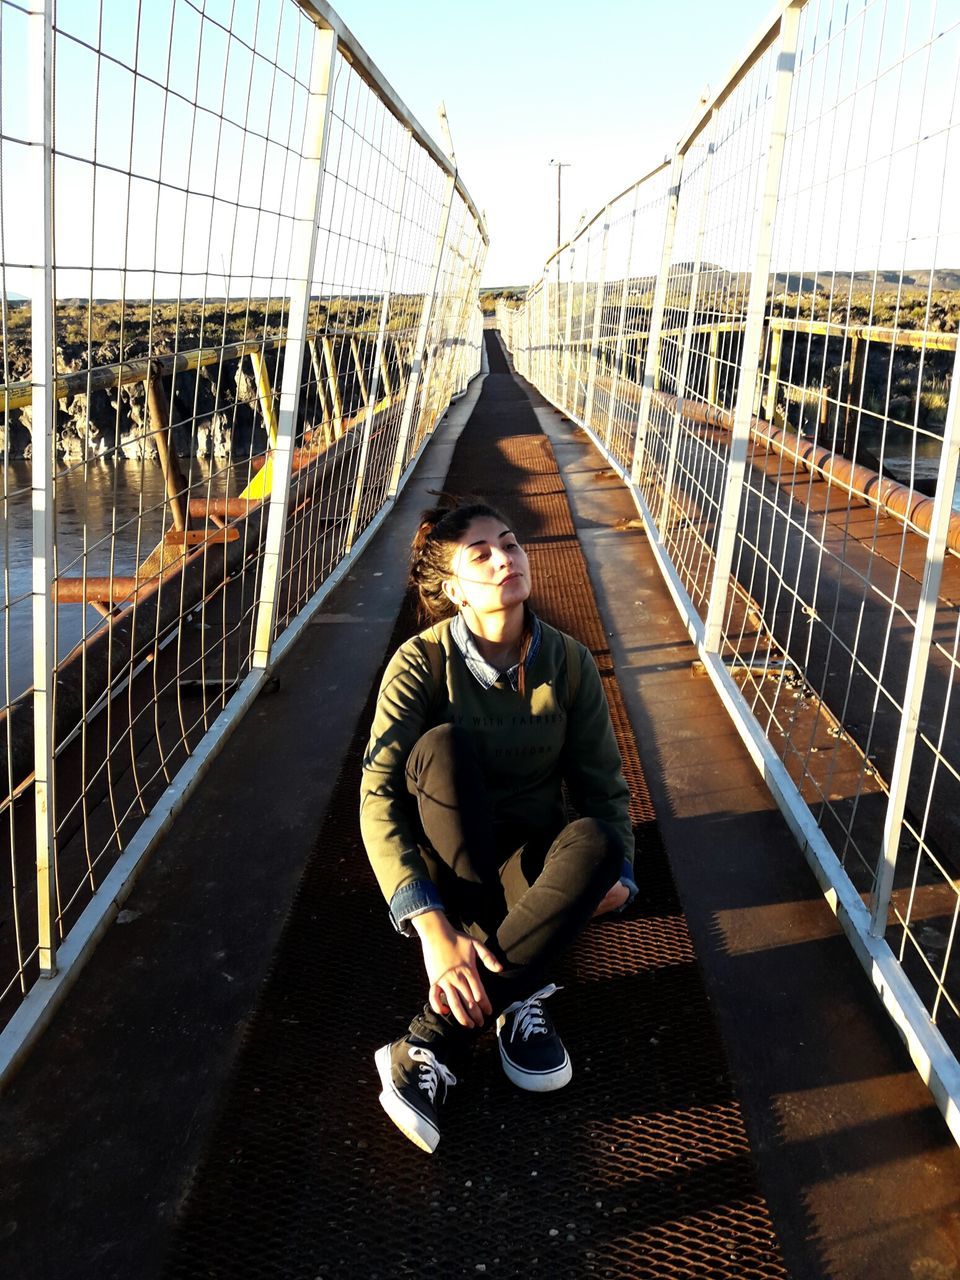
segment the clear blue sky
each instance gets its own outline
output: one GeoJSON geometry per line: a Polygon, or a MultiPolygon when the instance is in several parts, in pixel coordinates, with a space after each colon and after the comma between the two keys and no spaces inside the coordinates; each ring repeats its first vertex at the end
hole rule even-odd
{"type": "MultiPolygon", "coordinates": [[[[760,29],[770,25],[783,0],[577,0],[489,0],[482,5],[456,0],[334,0],[334,8],[423,127],[439,141],[438,104],[445,101],[461,175],[488,223],[491,244],[483,279],[486,284],[528,284],[537,278],[556,241],[556,172],[549,159],[563,160],[562,238],[672,151],[706,88],[720,86],[760,29]]],[[[216,19],[253,34],[260,0],[204,0],[204,4],[153,0],[139,8],[129,0],[57,0],[57,288],[66,296],[172,296],[180,292],[270,292],[291,222],[256,217],[260,190],[284,191],[282,146],[264,147],[258,133],[283,143],[290,105],[275,99],[280,91],[241,44],[229,44],[216,19]],[[254,129],[250,136],[218,131],[216,116],[221,100],[243,102],[249,93],[254,129]],[[164,83],[168,61],[171,84],[185,96],[165,95],[148,78],[164,83]],[[100,43],[107,56],[98,62],[92,48],[100,43]],[[201,111],[188,106],[195,92],[201,111]]],[[[24,13],[12,5],[4,12],[4,60],[0,106],[6,138],[31,138],[24,13]]],[[[30,202],[6,202],[1,245],[8,289],[27,293],[26,265],[40,259],[39,229],[30,202]]],[[[10,145],[3,155],[9,190],[24,180],[30,147],[10,145]]],[[[281,60],[293,58],[297,23],[284,22],[280,31],[294,41],[281,60]]],[[[275,39],[273,6],[266,5],[267,40],[275,39]]]]}
{"type": "Polygon", "coordinates": [[[552,157],[571,163],[563,172],[562,238],[570,236],[583,212],[590,216],[610,198],[659,162],[679,139],[706,85],[717,88],[758,29],[781,9],[777,0],[615,0],[488,0],[482,5],[455,0],[334,0],[334,7],[422,125],[439,141],[436,107],[445,100],[460,172],[477,205],[486,212],[491,239],[484,284],[526,283],[536,278],[556,238],[556,171],[547,164],[552,157]]]}

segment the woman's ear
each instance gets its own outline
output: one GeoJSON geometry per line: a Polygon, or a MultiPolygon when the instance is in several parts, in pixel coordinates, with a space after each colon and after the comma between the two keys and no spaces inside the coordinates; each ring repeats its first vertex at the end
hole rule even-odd
{"type": "Polygon", "coordinates": [[[442,580],[441,587],[443,592],[458,611],[466,603],[458,581],[454,578],[450,578],[442,580]]]}

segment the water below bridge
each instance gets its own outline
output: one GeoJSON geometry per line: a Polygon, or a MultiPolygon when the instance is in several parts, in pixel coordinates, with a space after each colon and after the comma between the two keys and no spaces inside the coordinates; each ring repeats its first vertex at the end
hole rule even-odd
{"type": "MultiPolygon", "coordinates": [[[[121,460],[76,465],[59,473],[56,486],[57,573],[64,577],[133,575],[171,525],[167,516],[164,474],[158,462],[121,460]]],[[[9,461],[5,467],[4,530],[7,570],[0,582],[0,606],[8,602],[6,643],[0,646],[0,689],[8,678],[10,701],[32,684],[32,582],[31,473],[29,461],[9,461]]],[[[65,658],[76,645],[102,625],[102,619],[93,608],[62,604],[57,611],[57,658],[65,658]]],[[[236,471],[215,469],[197,459],[184,460],[192,495],[219,498],[242,488],[246,480],[235,481],[236,471]]]]}

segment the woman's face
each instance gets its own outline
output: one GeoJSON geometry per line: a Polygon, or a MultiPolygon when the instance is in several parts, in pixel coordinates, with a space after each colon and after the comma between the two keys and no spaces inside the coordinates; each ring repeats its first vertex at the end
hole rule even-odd
{"type": "Polygon", "coordinates": [[[444,582],[444,590],[457,608],[468,607],[478,614],[497,613],[527,601],[531,588],[528,558],[512,532],[500,520],[489,517],[478,517],[473,520],[459,540],[453,555],[450,577],[444,582]]]}

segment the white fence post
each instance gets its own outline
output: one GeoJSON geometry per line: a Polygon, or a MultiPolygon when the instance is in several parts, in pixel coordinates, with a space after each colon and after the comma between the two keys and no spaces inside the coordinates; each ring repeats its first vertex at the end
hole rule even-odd
{"type": "Polygon", "coordinates": [[[542,278],[539,326],[540,340],[538,349],[533,354],[533,366],[527,375],[534,384],[542,389],[544,385],[545,372],[548,366],[550,343],[550,325],[549,284],[545,269],[542,278]]]}
{"type": "Polygon", "coordinates": [[[582,384],[586,393],[586,382],[583,376],[583,363],[590,364],[585,345],[585,334],[587,318],[586,306],[589,288],[589,276],[591,256],[590,236],[588,231],[583,230],[578,237],[578,242],[582,244],[584,262],[580,295],[579,320],[575,360],[572,365],[573,381],[572,394],[570,398],[570,407],[574,417],[578,418],[579,391],[582,384]]]}
{"type": "Polygon", "coordinates": [[[456,183],[456,165],[446,179],[438,226],[434,259],[431,270],[429,292],[425,295],[416,340],[392,473],[387,495],[390,499],[396,496],[404,468],[404,461],[420,384],[420,377],[445,253],[451,213],[456,183]]]}
{"type": "Polygon", "coordinates": [[[54,511],[56,450],[54,387],[54,343],[53,144],[53,0],[46,0],[40,9],[29,14],[30,109],[33,140],[30,156],[32,190],[41,193],[41,207],[36,210],[41,236],[41,257],[32,270],[32,454],[31,469],[33,562],[32,585],[36,857],[39,967],[42,977],[53,977],[57,971],[56,828],[54,777],[55,746],[53,713],[56,658],[53,595],[55,583],[54,511]]]}
{"type": "Polygon", "coordinates": [[[553,339],[554,354],[551,362],[552,366],[552,393],[551,397],[558,406],[562,401],[561,390],[561,378],[564,358],[563,331],[561,324],[561,285],[562,255],[559,250],[555,256],[556,280],[554,306],[551,310],[551,320],[553,327],[553,339]]]}
{"type": "Polygon", "coordinates": [[[615,347],[606,426],[604,438],[604,446],[609,452],[615,413],[616,400],[619,393],[620,371],[623,355],[623,346],[630,275],[633,258],[633,252],[637,218],[639,207],[640,183],[634,187],[634,201],[631,213],[630,231],[622,285],[615,347]]]}
{"type": "Polygon", "coordinates": [[[871,935],[884,937],[892,892],[899,845],[918,731],[920,713],[938,606],[938,600],[960,455],[960,352],[959,348],[954,361],[930,532],[928,537],[923,577],[906,683],[883,832],[881,853],[871,911],[871,935]]]}
{"type": "Polygon", "coordinates": [[[676,151],[671,166],[661,259],[654,294],[642,385],[641,398],[638,414],[634,453],[631,471],[631,483],[639,487],[653,392],[659,385],[659,367],[660,343],[669,274],[672,261],[674,235],[676,224],[683,159],[682,153],[676,151]]]}
{"type": "Polygon", "coordinates": [[[385,343],[386,329],[396,267],[412,145],[412,133],[408,130],[403,174],[393,226],[391,232],[391,246],[389,250],[385,249],[385,281],[377,335],[376,347],[363,427],[363,433],[348,531],[345,546],[345,553],[349,553],[355,540],[366,470],[380,381],[380,365],[385,343]]]}
{"type": "Polygon", "coordinates": [[[576,261],[576,240],[570,242],[569,248],[570,260],[566,299],[566,310],[563,343],[563,351],[564,355],[562,379],[563,393],[561,399],[561,405],[568,414],[572,409],[570,390],[573,361],[571,348],[572,344],[572,326],[574,283],[574,269],[576,261]]]}
{"type": "Polygon", "coordinates": [[[596,290],[594,314],[589,355],[589,367],[583,421],[589,428],[591,419],[599,358],[598,348],[602,319],[609,234],[609,223],[610,207],[608,203],[604,210],[600,271],[596,290]]]}
{"type": "Polygon", "coordinates": [[[306,341],[306,332],[318,235],[320,203],[329,130],[331,90],[338,43],[334,30],[318,28],[314,43],[309,106],[305,129],[307,144],[300,175],[297,218],[291,255],[290,305],[280,396],[277,441],[265,464],[271,468],[268,518],[256,622],[252,665],[255,670],[269,669],[287,523],[294,442],[296,435],[306,341]]]}
{"type": "Polygon", "coordinates": [[[690,298],[675,392],[677,404],[673,413],[663,491],[663,499],[658,523],[662,536],[668,522],[681,426],[683,401],[686,391],[693,332],[697,310],[707,210],[709,201],[715,135],[718,110],[714,108],[706,132],[707,153],[704,162],[703,187],[691,277],[690,298]]]}
{"type": "Polygon", "coordinates": [[[781,13],[767,160],[760,204],[740,365],[736,403],[709,603],[704,632],[704,648],[710,652],[719,652],[744,481],[757,376],[760,361],[774,230],[788,116],[795,71],[802,0],[795,0],[781,13]]]}
{"type": "Polygon", "coordinates": [[[431,433],[435,429],[438,418],[437,406],[443,401],[446,377],[449,371],[449,361],[444,350],[449,345],[450,319],[453,309],[453,301],[459,289],[461,268],[466,259],[462,251],[464,228],[462,221],[458,229],[458,239],[453,238],[448,225],[445,260],[448,265],[445,275],[445,288],[438,287],[434,296],[430,326],[426,343],[426,355],[424,363],[418,430],[426,418],[432,417],[431,433]],[[434,334],[440,334],[440,341],[431,340],[434,334]]]}
{"type": "MultiPolygon", "coordinates": [[[[465,272],[465,281],[461,287],[460,304],[455,332],[463,334],[470,308],[478,301],[479,280],[485,258],[485,247],[482,237],[478,239],[473,257],[468,260],[465,254],[462,261],[469,264],[465,272]]],[[[458,355],[449,372],[449,394],[450,398],[465,391],[469,381],[466,369],[466,349],[465,342],[461,341],[458,355]]],[[[481,317],[480,342],[484,342],[483,331],[483,322],[481,317]]]]}

